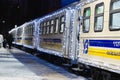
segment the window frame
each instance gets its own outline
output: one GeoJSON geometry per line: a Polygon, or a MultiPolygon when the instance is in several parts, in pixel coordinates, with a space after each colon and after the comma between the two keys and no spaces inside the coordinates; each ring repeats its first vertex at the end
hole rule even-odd
{"type": "Polygon", "coordinates": [[[50,34],[53,34],[54,32],[54,26],[55,24],[54,19],[51,19],[50,22],[50,34]],[[52,33],[51,30],[52,26],[53,28],[52,33]],[[53,20],[53,25],[52,23],[53,20]]]}
{"type": "Polygon", "coordinates": [[[120,28],[115,29],[117,28],[111,28],[112,24],[112,19],[113,21],[112,15],[118,13],[120,13],[120,8],[118,9],[113,10],[112,7],[113,7],[113,3],[119,1],[120,1],[120,0],[111,0],[110,5],[109,20],[109,30],[112,31],[116,31],[120,30],[120,28]]]}
{"type": "Polygon", "coordinates": [[[64,33],[65,27],[65,15],[61,15],[63,16],[60,16],[60,27],[58,29],[60,30],[58,30],[60,34],[64,33]],[[64,25],[62,33],[61,30],[61,26],[64,25]],[[64,17],[64,22],[62,22],[62,18],[64,17]]]}
{"type": "Polygon", "coordinates": [[[54,33],[57,34],[59,33],[59,23],[59,17],[56,17],[55,20],[55,24],[54,33]],[[58,25],[57,25],[56,25],[57,21],[58,19],[58,25]],[[57,26],[58,26],[57,28],[56,26],[57,26]]]}
{"type": "Polygon", "coordinates": [[[32,22],[30,29],[30,35],[33,36],[34,32],[34,28],[35,24],[33,23],[32,22]]]}
{"type": "Polygon", "coordinates": [[[46,27],[47,29],[47,24],[45,20],[43,23],[43,35],[46,35],[47,31],[47,30],[46,27]]]}
{"type": "Polygon", "coordinates": [[[42,21],[39,25],[39,34],[42,34],[43,36],[43,28],[44,30],[43,26],[43,22],[42,21]]]}
{"type": "Polygon", "coordinates": [[[87,7],[83,9],[83,26],[82,24],[83,28],[83,33],[88,33],[89,32],[90,28],[90,24],[91,12],[91,8],[89,7],[87,7]],[[84,21],[86,20],[89,19],[89,30],[87,31],[85,31],[85,29],[84,24],[85,26],[84,21]],[[85,18],[85,13],[87,9],[90,9],[90,16],[86,16],[85,18]]]}
{"type": "Polygon", "coordinates": [[[96,4],[95,8],[95,12],[94,23],[94,32],[102,32],[104,27],[104,11],[105,9],[104,2],[102,2],[97,4],[96,4]],[[103,17],[102,29],[101,30],[97,30],[95,29],[97,21],[98,16],[99,17],[103,17]],[[97,14],[97,8],[101,6],[103,6],[103,13],[101,13],[97,14]]]}
{"type": "Polygon", "coordinates": [[[50,21],[48,21],[50,20],[46,21],[46,34],[49,35],[50,33],[50,21]],[[48,23],[49,23],[49,24],[48,25],[48,23]]]}

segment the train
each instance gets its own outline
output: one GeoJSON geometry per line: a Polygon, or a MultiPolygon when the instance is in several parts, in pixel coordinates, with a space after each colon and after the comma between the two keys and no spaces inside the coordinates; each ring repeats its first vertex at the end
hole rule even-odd
{"type": "MultiPolygon", "coordinates": [[[[12,34],[14,39],[13,44],[28,48],[42,52],[52,60],[61,63],[69,64],[69,66],[78,68],[78,70],[82,70],[85,71],[89,69],[90,71],[91,76],[93,80],[119,80],[120,78],[120,34],[119,36],[120,28],[120,22],[119,24],[120,18],[119,19],[120,13],[120,0],[84,0],[82,1],[76,2],[70,5],[51,13],[39,18],[30,21],[23,24],[23,25],[16,27],[9,31],[10,34],[12,34]],[[50,56],[54,56],[51,59],[50,56]]],[[[40,55],[42,54],[40,53],[36,53],[40,55]]]]}

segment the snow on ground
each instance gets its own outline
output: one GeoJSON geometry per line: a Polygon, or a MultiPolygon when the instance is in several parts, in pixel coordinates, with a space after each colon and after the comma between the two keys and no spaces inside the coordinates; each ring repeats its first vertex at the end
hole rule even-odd
{"type": "Polygon", "coordinates": [[[64,69],[58,66],[56,66],[45,61],[38,58],[27,53],[22,51],[15,48],[11,49],[12,50],[1,48],[0,49],[0,80],[86,80],[86,79],[80,76],[78,76],[74,74],[70,73],[64,69]]]}

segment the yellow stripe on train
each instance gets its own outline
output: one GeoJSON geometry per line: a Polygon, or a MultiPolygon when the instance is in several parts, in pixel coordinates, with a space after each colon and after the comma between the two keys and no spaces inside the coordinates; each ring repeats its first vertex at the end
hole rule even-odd
{"type": "Polygon", "coordinates": [[[56,43],[46,42],[42,42],[41,41],[40,46],[47,49],[58,51],[61,52],[62,50],[62,44],[60,43],[56,43]]]}
{"type": "Polygon", "coordinates": [[[88,54],[91,55],[98,56],[102,57],[115,59],[120,60],[120,49],[113,49],[109,48],[111,49],[105,48],[99,48],[93,47],[89,47],[88,50],[88,54]]]}
{"type": "Polygon", "coordinates": [[[31,40],[23,40],[23,43],[27,45],[33,45],[33,41],[31,40]]]}

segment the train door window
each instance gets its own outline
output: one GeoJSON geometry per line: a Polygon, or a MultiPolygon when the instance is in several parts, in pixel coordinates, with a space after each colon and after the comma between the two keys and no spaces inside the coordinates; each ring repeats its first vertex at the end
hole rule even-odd
{"type": "Polygon", "coordinates": [[[55,33],[59,33],[58,32],[59,20],[57,17],[55,20],[55,33]]]}
{"type": "Polygon", "coordinates": [[[49,20],[47,23],[47,34],[49,34],[50,24],[49,20]]]}
{"type": "Polygon", "coordinates": [[[110,28],[108,29],[113,30],[120,30],[120,0],[112,0],[111,2],[110,15],[110,28]]]}
{"type": "Polygon", "coordinates": [[[104,7],[103,3],[99,3],[101,4],[97,4],[95,8],[95,23],[94,28],[95,32],[101,32],[103,28],[103,24],[104,20],[103,22],[104,18],[103,19],[104,11],[104,7]]]}
{"type": "Polygon", "coordinates": [[[66,17],[62,16],[60,18],[60,24],[61,22],[60,27],[60,33],[63,33],[65,25],[65,18],[66,17]]]}
{"type": "Polygon", "coordinates": [[[91,16],[90,6],[89,8],[85,8],[84,11],[83,18],[84,16],[83,21],[83,32],[86,32],[84,33],[89,32],[90,24],[90,14],[91,16]]]}
{"type": "Polygon", "coordinates": [[[51,24],[50,33],[53,33],[54,25],[54,20],[51,20],[51,24]]]}

